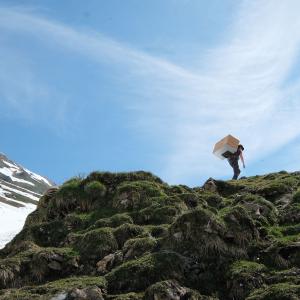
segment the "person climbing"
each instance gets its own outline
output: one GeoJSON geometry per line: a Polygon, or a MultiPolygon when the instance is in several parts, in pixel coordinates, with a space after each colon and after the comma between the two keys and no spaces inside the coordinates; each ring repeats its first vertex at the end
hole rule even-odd
{"type": "Polygon", "coordinates": [[[244,147],[240,144],[239,144],[236,152],[231,154],[228,158],[228,161],[231,167],[233,168],[234,174],[232,179],[235,180],[236,180],[241,172],[239,166],[239,165],[238,161],[240,157],[243,165],[243,168],[245,168],[245,164],[243,156],[244,147]]]}

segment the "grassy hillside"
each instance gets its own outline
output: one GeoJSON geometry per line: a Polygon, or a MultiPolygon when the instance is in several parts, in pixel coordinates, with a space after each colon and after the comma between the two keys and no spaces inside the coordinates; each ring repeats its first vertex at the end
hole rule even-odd
{"type": "Polygon", "coordinates": [[[144,172],[122,173],[101,173],[95,172],[84,178],[74,178],[66,182],[57,190],[53,189],[41,198],[36,211],[30,214],[22,231],[0,253],[0,299],[45,299],[53,300],[86,299],[97,300],[105,299],[124,300],[237,299],[259,300],[300,299],[300,188],[300,173],[290,173],[282,172],[227,182],[210,179],[202,188],[191,188],[182,185],[170,186],[152,174],[144,172]]]}

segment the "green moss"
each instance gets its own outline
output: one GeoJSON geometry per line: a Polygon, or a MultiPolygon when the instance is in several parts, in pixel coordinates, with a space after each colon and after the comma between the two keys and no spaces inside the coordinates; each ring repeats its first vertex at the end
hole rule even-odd
{"type": "Polygon", "coordinates": [[[283,237],[282,228],[282,227],[277,226],[273,226],[269,227],[269,226],[267,227],[266,225],[265,229],[268,235],[269,236],[270,236],[274,238],[278,238],[283,237]]]}
{"type": "Polygon", "coordinates": [[[300,223],[300,204],[296,203],[291,205],[290,205],[281,210],[280,209],[279,222],[282,224],[296,224],[300,223]]]}
{"type": "Polygon", "coordinates": [[[240,188],[240,191],[259,194],[267,199],[272,201],[285,194],[290,192],[298,186],[299,182],[299,178],[297,178],[288,174],[274,173],[275,174],[270,174],[266,176],[258,176],[250,177],[243,180],[234,181],[230,182],[235,186],[240,188]]]}
{"type": "Polygon", "coordinates": [[[115,173],[107,172],[93,172],[86,178],[85,182],[96,181],[102,182],[104,185],[114,187],[114,188],[121,183],[127,181],[125,182],[132,181],[145,181],[154,182],[159,184],[163,184],[163,181],[158,177],[154,175],[149,172],[141,171],[138,171],[134,172],[115,173]]]}
{"type": "Polygon", "coordinates": [[[300,224],[295,224],[297,225],[283,226],[281,228],[282,234],[286,236],[293,235],[299,235],[300,233],[300,224]]]}
{"type": "Polygon", "coordinates": [[[49,300],[51,296],[57,295],[59,293],[66,293],[75,288],[80,288],[78,289],[89,287],[96,286],[100,288],[106,288],[106,280],[102,277],[82,276],[84,277],[71,277],[64,279],[59,280],[50,282],[46,284],[38,286],[29,286],[22,288],[18,289],[4,290],[0,291],[0,300],[30,300],[34,299],[45,300],[49,300]]]}
{"type": "Polygon", "coordinates": [[[144,228],[142,226],[131,224],[126,223],[118,227],[114,230],[114,235],[118,243],[119,247],[120,249],[128,239],[134,238],[145,233],[146,232],[144,228]]]}
{"type": "Polygon", "coordinates": [[[113,233],[113,231],[109,228],[101,228],[99,229],[92,230],[82,234],[73,234],[69,236],[70,243],[79,253],[81,258],[85,261],[91,261],[93,262],[99,260],[105,256],[117,250],[118,249],[118,245],[113,233]]]}
{"type": "Polygon", "coordinates": [[[127,294],[113,295],[107,295],[106,298],[108,300],[144,300],[144,293],[125,293],[127,294]]]}
{"type": "Polygon", "coordinates": [[[154,182],[142,181],[137,181],[135,182],[124,182],[117,187],[117,191],[113,201],[113,206],[121,210],[129,210],[140,209],[147,206],[151,203],[151,197],[157,197],[165,195],[162,189],[158,184],[154,182]]]}
{"type": "Polygon", "coordinates": [[[68,229],[66,228],[64,223],[60,220],[55,220],[55,221],[40,223],[42,224],[37,224],[30,227],[32,236],[35,243],[39,245],[39,246],[46,247],[52,246],[53,247],[57,247],[63,242],[65,238],[68,233],[68,229]]]}
{"type": "Polygon", "coordinates": [[[16,255],[5,259],[0,260],[0,288],[17,287],[35,282],[43,282],[46,280],[58,278],[59,276],[63,277],[70,274],[76,270],[78,266],[77,262],[78,254],[69,248],[41,248],[36,246],[34,247],[30,247],[16,255]]]}
{"type": "Polygon", "coordinates": [[[269,284],[286,283],[297,285],[300,285],[300,281],[299,270],[297,267],[292,267],[292,268],[279,271],[269,270],[270,275],[268,277],[268,282],[269,284]]]}
{"type": "Polygon", "coordinates": [[[183,210],[187,210],[187,207],[184,200],[185,196],[189,196],[187,194],[183,194],[179,196],[178,195],[174,196],[168,196],[164,195],[156,196],[151,198],[151,204],[158,204],[162,206],[172,206],[183,210]]]}
{"type": "Polygon", "coordinates": [[[285,182],[277,181],[273,181],[275,182],[270,182],[266,183],[257,189],[257,193],[267,198],[272,199],[279,196],[291,191],[291,189],[290,185],[285,182]]]}
{"type": "Polygon", "coordinates": [[[105,276],[108,282],[108,287],[109,293],[117,292],[121,292],[142,291],[155,282],[161,280],[165,280],[171,276],[175,279],[181,279],[183,276],[184,258],[175,252],[164,251],[147,255],[135,260],[129,261],[116,268],[105,276]]]}
{"type": "Polygon", "coordinates": [[[43,286],[56,290],[54,291],[58,291],[73,288],[75,287],[80,288],[84,288],[90,286],[97,286],[101,288],[105,288],[107,284],[107,283],[104,277],[96,276],[98,277],[88,276],[83,276],[81,277],[71,277],[51,282],[43,286]]]}
{"type": "Polygon", "coordinates": [[[84,205],[86,206],[81,210],[88,211],[89,211],[98,207],[102,207],[107,204],[106,203],[106,199],[107,200],[105,196],[106,194],[106,186],[100,182],[96,180],[85,183],[84,187],[84,191],[85,195],[84,196],[81,200],[81,206],[84,205]]]}
{"type": "Polygon", "coordinates": [[[150,225],[144,226],[144,227],[150,235],[156,238],[166,237],[168,233],[168,230],[169,226],[165,224],[163,225],[150,225]]]}
{"type": "Polygon", "coordinates": [[[45,222],[47,219],[47,209],[45,208],[38,208],[32,212],[27,216],[24,226],[31,226],[40,223],[45,222]]]}
{"type": "Polygon", "coordinates": [[[262,264],[256,262],[250,261],[246,261],[240,260],[242,261],[237,261],[232,264],[230,268],[230,273],[233,275],[249,274],[254,274],[259,272],[266,271],[267,267],[262,264]]]}
{"type": "Polygon", "coordinates": [[[197,194],[198,197],[197,206],[202,206],[203,208],[207,207],[207,205],[218,209],[224,206],[224,199],[217,193],[212,192],[204,190],[200,190],[197,194]]]}
{"type": "Polygon", "coordinates": [[[81,188],[82,179],[77,177],[75,177],[65,182],[58,190],[56,195],[63,198],[70,198],[78,196],[77,194],[81,192],[82,189],[81,188]]]}
{"type": "Polygon", "coordinates": [[[250,261],[236,261],[231,265],[227,274],[227,285],[229,297],[233,299],[245,299],[249,295],[251,291],[260,287],[264,284],[265,280],[264,272],[268,269],[262,264],[250,261]]]}
{"type": "MultiPolygon", "coordinates": [[[[282,177],[281,175],[281,181],[287,185],[291,188],[294,189],[299,185],[300,181],[300,177],[294,176],[292,176],[288,173],[285,174],[284,173],[282,177]]],[[[278,173],[282,175],[280,172],[278,173]]]]}
{"type": "Polygon", "coordinates": [[[46,221],[50,214],[50,209],[49,211],[50,204],[52,200],[56,195],[58,191],[58,187],[53,187],[48,189],[40,199],[37,205],[37,209],[32,213],[30,215],[26,220],[26,225],[29,225],[39,223],[46,221]]]}
{"type": "Polygon", "coordinates": [[[260,223],[261,225],[274,224],[277,222],[278,216],[278,211],[274,204],[269,201],[258,195],[246,193],[247,194],[243,194],[236,196],[233,203],[236,204],[240,205],[246,208],[246,210],[250,213],[251,217],[260,223]]]}
{"type": "Polygon", "coordinates": [[[65,215],[71,211],[86,212],[94,209],[96,205],[100,205],[104,204],[101,201],[105,195],[106,189],[105,185],[98,181],[93,181],[87,182],[79,178],[73,178],[62,185],[59,189],[55,195],[50,201],[48,207],[48,212],[49,216],[55,215],[55,213],[59,215],[59,213],[65,215]]]}
{"type": "Polygon", "coordinates": [[[176,217],[178,215],[181,213],[178,209],[172,206],[161,206],[157,204],[155,204],[138,212],[136,218],[135,218],[137,223],[140,224],[165,224],[172,223],[172,222],[176,217]]]}
{"type": "MultiPolygon", "coordinates": [[[[179,284],[178,289],[191,294],[184,295],[189,299],[208,299],[198,293],[209,295],[219,295],[221,299],[244,299],[252,296],[259,290],[259,297],[272,297],[269,289],[277,284],[288,283],[289,287],[299,285],[300,253],[299,249],[300,227],[300,206],[297,188],[300,182],[300,173],[291,174],[283,172],[262,176],[255,176],[235,181],[213,181],[216,188],[215,192],[206,187],[190,188],[183,185],[169,186],[153,175],[146,172],[118,173],[99,173],[95,172],[84,179],[74,178],[64,184],[59,190],[44,196],[38,206],[37,210],[29,216],[23,229],[4,250],[0,250],[0,288],[20,287],[19,291],[1,290],[0,297],[6,293],[6,299],[27,299],[49,299],[53,288],[45,289],[40,284],[49,281],[54,282],[59,278],[81,274],[93,275],[100,271],[96,264],[99,260],[108,265],[105,272],[108,283],[109,294],[105,294],[105,299],[143,299],[145,290],[152,284],[160,288],[159,281],[177,279],[179,284]],[[24,286],[33,284],[38,286],[25,288],[24,286]],[[66,245],[71,248],[58,248],[66,245]]],[[[58,287],[55,292],[60,293],[64,288],[58,287]]]]}
{"type": "Polygon", "coordinates": [[[109,218],[120,212],[116,209],[109,207],[107,207],[103,206],[103,207],[96,209],[89,213],[88,217],[87,215],[88,222],[90,226],[100,219],[107,218],[109,218]]]}
{"type": "Polygon", "coordinates": [[[47,208],[47,213],[49,217],[54,217],[63,216],[67,214],[68,212],[73,211],[77,208],[79,208],[80,199],[84,198],[84,193],[82,187],[82,180],[79,178],[72,178],[61,186],[54,197],[50,201],[47,208]]]}
{"type": "Polygon", "coordinates": [[[100,203],[104,196],[106,192],[106,188],[105,185],[98,181],[93,181],[86,183],[84,186],[84,191],[88,197],[92,199],[95,203],[96,201],[100,203]]]}
{"type": "Polygon", "coordinates": [[[210,259],[214,260],[222,254],[224,254],[229,250],[223,238],[225,231],[225,226],[217,219],[216,215],[205,209],[197,209],[190,212],[188,212],[179,217],[171,226],[169,230],[169,234],[166,240],[165,247],[174,249],[178,252],[198,257],[204,259],[210,259]]]}
{"type": "Polygon", "coordinates": [[[164,281],[158,282],[148,287],[145,293],[145,300],[162,299],[170,299],[171,294],[173,299],[179,299],[202,300],[218,300],[215,298],[202,295],[196,291],[190,289],[185,287],[182,287],[177,281],[173,280],[168,280],[164,281]]]}
{"type": "Polygon", "coordinates": [[[109,218],[107,218],[101,219],[96,221],[94,225],[96,228],[105,227],[110,227],[114,228],[122,225],[126,223],[131,224],[133,223],[133,221],[131,217],[126,213],[121,213],[123,214],[116,214],[109,218]]]}
{"type": "Polygon", "coordinates": [[[300,224],[296,224],[296,225],[275,226],[270,227],[266,227],[266,231],[267,231],[269,236],[271,236],[275,239],[279,239],[289,240],[294,239],[295,235],[297,237],[300,232],[300,224]]]}
{"type": "MultiPolygon", "coordinates": [[[[117,210],[112,208],[103,206],[103,207],[96,209],[95,209],[90,212],[84,212],[86,213],[78,212],[72,213],[67,215],[64,219],[65,223],[70,225],[72,228],[74,225],[74,231],[81,230],[83,234],[84,233],[91,230],[95,229],[99,227],[95,225],[98,220],[102,220],[105,219],[106,221],[112,217],[118,214],[117,210]]],[[[105,227],[109,227],[107,226],[102,226],[105,227]]],[[[117,215],[116,218],[118,218],[117,215]]]]}
{"type": "Polygon", "coordinates": [[[267,180],[276,180],[278,178],[278,174],[276,173],[270,173],[261,177],[260,178],[267,180]]]}
{"type": "Polygon", "coordinates": [[[253,220],[245,208],[239,205],[235,205],[237,206],[227,208],[220,211],[220,215],[221,219],[225,222],[227,230],[226,231],[226,237],[228,237],[228,242],[230,239],[232,243],[237,245],[243,248],[247,247],[251,242],[255,241],[258,237],[258,233],[253,220]]]}
{"type": "Polygon", "coordinates": [[[155,197],[151,198],[151,204],[147,207],[138,211],[132,213],[135,223],[144,225],[151,224],[157,225],[160,224],[169,224],[173,222],[177,216],[181,215],[184,212],[188,210],[188,209],[184,201],[177,196],[162,196],[160,197],[155,197]]]}
{"type": "Polygon", "coordinates": [[[72,214],[68,214],[64,219],[64,223],[66,228],[71,231],[76,231],[85,229],[89,224],[89,214],[85,213],[70,213],[72,214]]]}
{"type": "Polygon", "coordinates": [[[0,264],[0,289],[11,287],[19,286],[20,284],[19,280],[20,276],[21,268],[21,259],[15,259],[17,258],[13,259],[6,259],[1,261],[0,264]]]}
{"type": "Polygon", "coordinates": [[[30,273],[33,278],[32,282],[43,282],[47,280],[51,280],[56,279],[60,277],[64,277],[76,271],[78,267],[78,253],[69,248],[45,248],[33,254],[31,259],[30,266],[30,273]]]}
{"type": "Polygon", "coordinates": [[[281,283],[277,284],[268,286],[265,288],[258,289],[258,290],[253,292],[247,299],[248,300],[295,300],[299,299],[300,295],[300,285],[295,285],[287,283],[281,283]]]}
{"type": "Polygon", "coordinates": [[[142,238],[138,238],[132,239],[127,240],[123,247],[122,252],[123,250],[124,258],[125,260],[132,259],[136,258],[141,256],[147,252],[151,252],[156,248],[158,243],[157,242],[153,237],[146,237],[142,238]]]}
{"type": "Polygon", "coordinates": [[[295,203],[300,204],[300,189],[299,189],[294,193],[293,198],[293,203],[295,203]]]}
{"type": "Polygon", "coordinates": [[[261,253],[261,257],[264,264],[271,268],[281,269],[285,269],[292,266],[300,266],[300,260],[299,241],[300,235],[295,235],[291,236],[285,236],[279,237],[274,239],[270,245],[261,253]]]}
{"type": "Polygon", "coordinates": [[[0,291],[0,299],[3,300],[49,300],[49,296],[42,295],[35,293],[35,292],[28,289],[22,288],[24,289],[10,290],[6,290],[0,291]]]}
{"type": "Polygon", "coordinates": [[[184,185],[173,185],[165,187],[165,190],[168,195],[179,195],[181,196],[183,194],[188,193],[192,190],[190,188],[184,185]]]}
{"type": "MultiPolygon", "coordinates": [[[[221,180],[217,180],[209,179],[208,182],[212,180],[213,183],[217,190],[217,193],[223,197],[227,197],[238,192],[239,192],[244,189],[244,186],[240,183],[242,183],[242,179],[237,182],[237,180],[225,181],[221,180]]],[[[210,191],[210,189],[207,190],[206,185],[208,183],[204,184],[203,189],[206,191],[210,191]]]]}

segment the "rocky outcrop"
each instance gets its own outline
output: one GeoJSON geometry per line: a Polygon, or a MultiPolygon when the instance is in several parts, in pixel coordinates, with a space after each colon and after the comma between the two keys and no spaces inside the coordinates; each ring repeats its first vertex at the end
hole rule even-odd
{"type": "Polygon", "coordinates": [[[183,185],[171,186],[148,172],[120,173],[101,173],[95,172],[84,178],[73,178],[58,188],[51,189],[43,195],[36,210],[28,216],[23,230],[0,253],[0,300],[6,299],[79,300],[83,299],[106,300],[209,300],[300,299],[300,174],[282,172],[246,178],[236,181],[221,181],[210,178],[203,187],[191,188],[183,185]]]}

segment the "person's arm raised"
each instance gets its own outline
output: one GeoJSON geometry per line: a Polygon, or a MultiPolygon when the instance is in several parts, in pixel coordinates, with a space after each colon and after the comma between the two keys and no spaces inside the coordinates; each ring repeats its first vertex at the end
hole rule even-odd
{"type": "Polygon", "coordinates": [[[240,155],[240,157],[243,164],[243,168],[245,168],[245,164],[243,154],[241,150],[240,155]]]}

